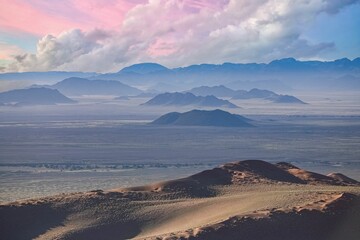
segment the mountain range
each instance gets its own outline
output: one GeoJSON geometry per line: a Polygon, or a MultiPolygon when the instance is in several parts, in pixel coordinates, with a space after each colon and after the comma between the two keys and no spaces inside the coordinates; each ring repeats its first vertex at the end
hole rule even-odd
{"type": "MultiPolygon", "coordinates": [[[[346,58],[333,61],[324,62],[320,61],[299,61],[293,58],[284,58],[286,59],[275,60],[267,64],[261,63],[245,63],[203,64],[171,69],[165,67],[154,63],[137,64],[126,68],[116,73],[109,73],[96,76],[97,79],[115,79],[131,85],[145,84],[150,88],[158,84],[167,84],[171,86],[178,86],[178,91],[181,86],[217,85],[224,84],[230,87],[238,88],[242,89],[261,88],[272,90],[307,89],[330,89],[353,90],[355,88],[360,89],[360,58],[357,58],[352,61],[346,58]],[[345,81],[341,78],[346,77],[345,81]]],[[[173,87],[163,90],[174,91],[173,87]]]]}
{"type": "Polygon", "coordinates": [[[269,100],[275,103],[295,103],[304,104],[304,102],[297,98],[293,96],[287,95],[281,95],[276,93],[272,91],[259,89],[255,88],[248,91],[242,90],[235,90],[228,88],[223,85],[218,85],[220,86],[215,86],[211,87],[205,86],[197,87],[190,90],[186,91],[195,95],[202,96],[212,95],[218,97],[230,97],[233,99],[255,99],[257,98],[262,99],[269,100]]]}
{"type": "Polygon", "coordinates": [[[0,80],[12,80],[47,81],[53,83],[60,80],[71,77],[87,78],[93,80],[116,80],[131,86],[140,86],[144,87],[148,90],[152,89],[164,91],[183,91],[190,87],[195,87],[203,85],[218,85],[223,84],[232,88],[249,90],[253,88],[268,89],[274,91],[294,89],[317,90],[353,90],[360,89],[360,58],[356,58],[352,60],[345,58],[332,61],[300,61],[293,58],[280,59],[275,60],[267,64],[263,63],[233,63],[192,65],[184,67],[170,69],[156,63],[142,63],[129,66],[124,68],[117,72],[100,74],[96,73],[66,72],[40,72],[6,73],[0,74],[0,80]],[[162,86],[163,89],[156,89],[155,86],[162,86]]]}
{"type": "Polygon", "coordinates": [[[191,105],[191,106],[214,107],[220,107],[235,108],[239,107],[232,103],[227,100],[220,99],[216,97],[211,95],[207,96],[196,96],[190,92],[184,93],[175,92],[173,93],[167,93],[159,94],[154,97],[142,105],[149,106],[187,106],[191,105]]]}
{"type": "Polygon", "coordinates": [[[258,89],[254,88],[249,91],[241,91],[243,90],[237,91],[237,93],[231,98],[234,99],[255,99],[257,98],[262,99],[269,100],[275,103],[293,103],[304,104],[306,103],[297,98],[293,96],[287,95],[281,95],[271,91],[267,90],[258,89]]]}

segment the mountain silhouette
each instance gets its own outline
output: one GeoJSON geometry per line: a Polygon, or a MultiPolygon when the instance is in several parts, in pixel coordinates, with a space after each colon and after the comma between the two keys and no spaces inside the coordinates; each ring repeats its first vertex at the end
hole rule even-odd
{"type": "Polygon", "coordinates": [[[151,124],[158,125],[170,125],[193,126],[208,126],[231,127],[249,127],[254,126],[248,122],[252,121],[251,120],[239,115],[234,114],[224,111],[218,109],[210,111],[200,110],[194,110],[183,113],[174,112],[166,114],[153,121],[151,124]]]}
{"type": "Polygon", "coordinates": [[[268,90],[264,90],[255,88],[249,91],[245,91],[239,92],[234,96],[233,95],[233,99],[245,99],[262,98],[270,98],[275,96],[279,96],[276,93],[268,90]]]}
{"type": "Polygon", "coordinates": [[[8,104],[25,105],[51,105],[61,103],[75,103],[75,101],[65,96],[55,89],[43,88],[30,88],[28,89],[18,89],[0,93],[0,102],[8,104]]]}
{"type": "Polygon", "coordinates": [[[126,67],[119,71],[121,73],[131,73],[146,74],[163,71],[168,71],[169,69],[159,64],[155,63],[141,63],[139,64],[135,64],[128,67],[126,67]]]}
{"type": "Polygon", "coordinates": [[[268,99],[276,103],[282,103],[299,104],[306,104],[306,103],[297,98],[293,96],[287,95],[280,95],[276,96],[268,99]]]}
{"type": "Polygon", "coordinates": [[[253,88],[266,89],[274,91],[281,91],[293,89],[306,90],[321,90],[325,91],[334,89],[349,90],[360,89],[360,85],[358,76],[360,71],[360,58],[356,58],[352,60],[345,58],[332,61],[302,61],[291,58],[286,58],[282,59],[277,59],[269,63],[234,63],[212,64],[201,64],[169,69],[157,63],[142,63],[129,66],[124,68],[117,72],[100,74],[96,73],[66,72],[34,72],[12,73],[4,73],[0,74],[0,79],[7,80],[29,80],[34,81],[39,84],[39,81],[48,83],[71,77],[77,77],[95,80],[116,80],[131,86],[143,86],[148,89],[154,88],[155,90],[168,91],[181,91],[186,90],[185,86],[189,88],[197,87],[202,85],[207,86],[223,85],[235,89],[244,89],[249,90],[253,88]],[[157,89],[153,87],[159,85],[168,86],[164,89],[157,89]]]}
{"type": "Polygon", "coordinates": [[[61,81],[51,86],[53,88],[57,89],[61,92],[67,95],[73,96],[84,95],[119,95],[117,96],[126,95],[139,95],[142,91],[138,89],[122,83],[118,81],[110,80],[91,80],[83,78],[71,77],[73,78],[68,78],[61,81]]]}
{"type": "Polygon", "coordinates": [[[216,107],[239,108],[236,105],[226,100],[223,100],[211,95],[212,96],[195,96],[194,94],[187,92],[189,93],[182,93],[176,92],[172,93],[166,93],[160,94],[151,99],[142,105],[153,106],[171,105],[178,106],[184,106],[191,105],[195,106],[214,107],[216,107]]]}
{"type": "Polygon", "coordinates": [[[274,92],[273,91],[265,90],[255,88],[248,91],[238,91],[235,96],[234,95],[232,99],[264,99],[269,100],[275,103],[285,103],[300,104],[304,104],[306,103],[297,98],[293,96],[287,95],[281,95],[274,92]]]}

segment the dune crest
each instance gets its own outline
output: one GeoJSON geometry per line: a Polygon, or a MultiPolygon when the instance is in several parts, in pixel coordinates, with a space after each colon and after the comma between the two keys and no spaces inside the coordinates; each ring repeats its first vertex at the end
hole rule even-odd
{"type": "Polygon", "coordinates": [[[13,202],[0,205],[1,239],[148,239],[321,239],[357,239],[360,235],[359,221],[360,213],[360,183],[341,174],[332,174],[328,176],[306,171],[288,163],[273,164],[259,160],[247,160],[229,163],[185,178],[136,187],[115,189],[106,191],[98,190],[83,193],[61,194],[56,196],[13,202]]]}

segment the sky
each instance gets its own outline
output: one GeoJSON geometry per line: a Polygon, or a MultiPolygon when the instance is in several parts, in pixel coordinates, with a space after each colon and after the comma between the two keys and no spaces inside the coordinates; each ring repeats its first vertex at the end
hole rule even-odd
{"type": "Polygon", "coordinates": [[[156,62],[168,67],[178,67],[204,63],[220,64],[224,62],[246,63],[251,62],[268,62],[275,59],[293,57],[302,60],[332,60],[345,57],[352,59],[360,56],[360,0],[60,0],[0,0],[0,72],[46,71],[114,72],[132,64],[144,62],[156,62]]]}

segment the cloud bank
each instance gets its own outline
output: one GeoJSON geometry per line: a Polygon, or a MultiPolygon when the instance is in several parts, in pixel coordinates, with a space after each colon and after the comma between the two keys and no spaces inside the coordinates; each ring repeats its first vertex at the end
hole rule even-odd
{"type": "Polygon", "coordinates": [[[39,40],[36,53],[30,54],[17,55],[14,62],[7,67],[6,71],[40,71],[55,70],[78,71],[92,71],[103,72],[116,71],[125,66],[140,62],[156,62],[172,67],[201,63],[245,62],[260,61],[266,62],[273,59],[291,56],[298,58],[315,58],[323,52],[331,50],[335,47],[332,42],[313,43],[302,37],[302,33],[320,13],[337,14],[343,7],[360,2],[356,0],[222,0],[218,1],[204,0],[150,0],[138,4],[130,9],[116,28],[108,29],[99,28],[90,30],[71,29],[56,35],[47,35],[39,40]]]}

